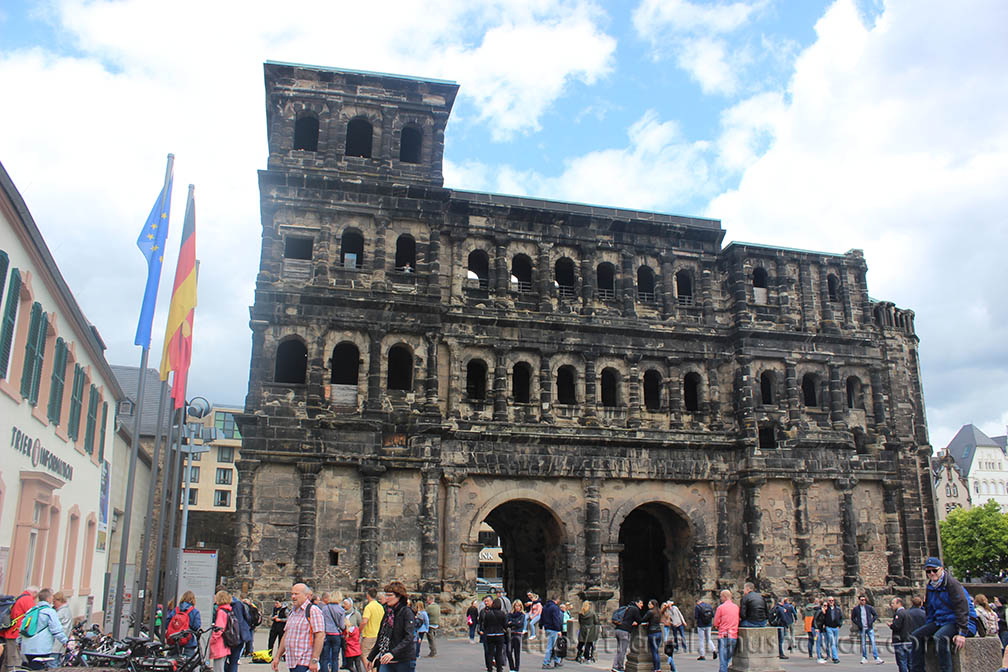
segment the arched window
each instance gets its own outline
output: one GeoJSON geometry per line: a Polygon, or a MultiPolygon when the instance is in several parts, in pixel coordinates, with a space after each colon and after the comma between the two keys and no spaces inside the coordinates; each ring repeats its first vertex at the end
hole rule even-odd
{"type": "Polygon", "coordinates": [[[360,356],[357,346],[349,342],[343,342],[336,346],[333,351],[331,363],[331,383],[339,385],[358,385],[360,356]]]}
{"type": "Polygon", "coordinates": [[[487,365],[482,359],[472,359],[467,363],[466,372],[466,393],[469,400],[482,400],[486,399],[487,391],[487,365]]]}
{"type": "Polygon", "coordinates": [[[661,407],[661,392],[662,378],[660,373],[654,369],[650,369],[644,373],[644,400],[645,408],[649,411],[658,411],[661,407]]]}
{"type": "Polygon", "coordinates": [[[980,494],[980,486],[979,482],[975,482],[974,485],[974,489],[976,494],[980,494]]]}
{"type": "Polygon", "coordinates": [[[955,497],[959,497],[959,495],[958,488],[956,484],[952,484],[952,496],[955,497]]]}
{"type": "Polygon", "coordinates": [[[773,424],[766,424],[758,426],[758,443],[760,450],[771,450],[777,448],[777,443],[776,430],[773,424]]]}
{"type": "Polygon", "coordinates": [[[675,280],[677,301],[680,306],[694,306],[693,285],[692,276],[688,270],[680,270],[675,275],[675,280]]]}
{"type": "Polygon", "coordinates": [[[557,404],[571,405],[576,403],[575,384],[576,375],[573,367],[569,365],[565,365],[560,367],[557,372],[556,391],[557,404]]]}
{"type": "Polygon", "coordinates": [[[839,299],[840,282],[838,277],[830,273],[827,277],[828,300],[831,302],[837,302],[839,299]]]}
{"type": "Polygon", "coordinates": [[[303,116],[298,118],[295,124],[293,150],[309,151],[313,152],[317,151],[319,135],[319,122],[317,118],[313,116],[303,116]]]}
{"type": "Polygon", "coordinates": [[[700,401],[700,388],[701,380],[700,375],[695,372],[690,372],[685,375],[683,385],[683,395],[684,407],[687,412],[695,412],[699,411],[700,401]]]}
{"type": "Polygon", "coordinates": [[[767,406],[775,404],[775,396],[776,376],[774,372],[769,370],[762,373],[760,379],[760,386],[761,404],[767,406]]]}
{"type": "Polygon", "coordinates": [[[412,235],[408,234],[403,234],[398,237],[396,244],[395,263],[396,270],[402,272],[414,272],[416,269],[416,244],[412,235]]]}
{"type": "Polygon", "coordinates": [[[864,398],[862,384],[860,380],[855,376],[849,376],[846,381],[847,409],[864,409],[864,398]]]}
{"type": "Polygon", "coordinates": [[[291,384],[304,384],[306,380],[307,360],[307,350],[305,344],[294,337],[279,344],[276,355],[274,381],[278,383],[291,384]]]}
{"type": "Polygon", "coordinates": [[[565,257],[558,260],[555,265],[555,280],[557,287],[559,297],[564,298],[574,298],[576,294],[576,280],[575,263],[570,259],[565,257]]]}
{"type": "Polygon", "coordinates": [[[527,294],[532,292],[532,263],[530,258],[524,254],[518,254],[512,259],[511,276],[511,280],[512,288],[522,294],[527,294]]]}
{"type": "Polygon", "coordinates": [[[363,260],[363,237],[361,233],[354,229],[346,229],[341,236],[341,245],[340,262],[343,267],[349,269],[356,269],[361,267],[363,260]]]}
{"type": "Polygon", "coordinates": [[[652,269],[647,266],[640,266],[637,272],[637,286],[638,300],[643,303],[655,303],[655,275],[652,269]]]}
{"type": "Polygon", "coordinates": [[[530,403],[531,397],[531,368],[529,364],[525,362],[518,362],[513,366],[512,373],[512,394],[516,403],[530,403]]]}
{"type": "Polygon", "coordinates": [[[407,163],[420,163],[421,159],[422,137],[422,132],[418,129],[411,126],[406,126],[402,131],[400,141],[400,161],[407,163]]]}
{"type": "Polygon", "coordinates": [[[404,345],[396,345],[389,348],[388,358],[387,381],[387,389],[407,391],[412,390],[413,370],[413,357],[409,348],[404,345]]]}
{"type": "Polygon", "coordinates": [[[486,252],[480,249],[475,249],[468,256],[467,267],[470,279],[474,279],[478,280],[480,289],[487,289],[489,285],[489,265],[488,256],[486,252]]]}
{"type": "Polygon", "coordinates": [[[954,496],[952,494],[952,488],[951,484],[946,484],[945,488],[946,494],[946,496],[950,497],[954,496]]]}
{"type": "Polygon", "coordinates": [[[615,407],[619,405],[619,374],[614,368],[608,367],[601,372],[601,402],[604,407],[615,407]]]}
{"type": "Polygon", "coordinates": [[[806,407],[815,408],[819,407],[818,380],[816,375],[808,373],[803,376],[801,385],[804,403],[806,407]]]}
{"type": "Polygon", "coordinates": [[[347,125],[346,144],[345,152],[347,156],[351,156],[367,158],[371,158],[372,154],[373,129],[371,123],[363,118],[356,118],[349,121],[347,125]]]}
{"type": "Polygon", "coordinates": [[[756,267],[753,272],[753,285],[754,301],[756,304],[765,305],[768,299],[768,278],[767,271],[761,267],[756,267]]]}
{"type": "Polygon", "coordinates": [[[615,269],[612,263],[605,262],[597,265],[596,276],[599,298],[603,300],[611,300],[615,298],[615,269]]]}

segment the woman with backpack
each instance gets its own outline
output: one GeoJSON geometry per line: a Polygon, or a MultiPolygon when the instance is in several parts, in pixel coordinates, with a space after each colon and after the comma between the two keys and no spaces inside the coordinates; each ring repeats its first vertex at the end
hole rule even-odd
{"type": "Polygon", "coordinates": [[[200,611],[195,606],[195,595],[191,590],[187,590],[182,596],[177,609],[172,609],[168,615],[168,624],[166,630],[166,639],[170,645],[176,643],[171,641],[172,635],[188,631],[190,634],[177,638],[177,646],[181,648],[184,655],[188,656],[195,652],[198,645],[197,637],[190,633],[198,631],[202,626],[200,611]]]}
{"type": "Polygon", "coordinates": [[[227,657],[231,654],[231,648],[224,643],[224,634],[227,629],[229,616],[232,616],[231,595],[225,591],[218,591],[214,597],[215,612],[214,625],[210,638],[209,651],[209,657],[211,658],[214,672],[224,672],[227,657]]]}

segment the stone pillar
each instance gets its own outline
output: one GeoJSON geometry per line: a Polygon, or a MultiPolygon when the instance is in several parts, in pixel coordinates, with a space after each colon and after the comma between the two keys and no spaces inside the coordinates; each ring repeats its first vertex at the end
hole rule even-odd
{"type": "Polygon", "coordinates": [[[377,331],[369,331],[369,351],[368,390],[365,408],[371,412],[380,412],[382,404],[381,397],[382,386],[381,379],[382,346],[381,348],[382,334],[377,331]]]}
{"type": "Polygon", "coordinates": [[[802,328],[805,330],[813,330],[817,322],[814,317],[814,299],[811,275],[812,272],[811,267],[807,259],[803,259],[799,265],[799,282],[802,322],[802,328]]]}
{"type": "Polygon", "coordinates": [[[822,320],[831,324],[834,320],[834,315],[833,306],[830,300],[828,289],[828,273],[825,265],[819,265],[819,290],[822,320]]]}
{"type": "MultiPolygon", "coordinates": [[[[653,664],[649,649],[647,638],[647,628],[643,626],[639,626],[630,631],[630,644],[624,667],[625,672],[653,672],[653,664]]],[[[664,654],[660,657],[664,659],[664,654]]]]}
{"type": "Polygon", "coordinates": [[[705,409],[710,421],[712,427],[719,427],[720,405],[720,390],[719,377],[717,368],[718,360],[712,360],[708,362],[708,388],[700,408],[705,409]]]}
{"type": "Polygon", "coordinates": [[[255,474],[261,464],[260,460],[240,459],[235,463],[237,471],[236,502],[236,525],[235,572],[239,578],[247,579],[252,577],[252,531],[253,525],[252,516],[255,474]]]}
{"type": "Polygon", "coordinates": [[[760,489],[766,482],[766,478],[750,476],[742,479],[743,491],[743,523],[742,528],[743,552],[746,565],[746,572],[747,580],[753,581],[757,587],[761,588],[760,579],[763,548],[761,529],[762,511],[760,505],[760,489]]]}
{"type": "Polygon", "coordinates": [[[857,272],[857,278],[859,289],[861,293],[861,309],[863,324],[869,327],[873,322],[873,315],[867,285],[867,281],[866,276],[867,268],[863,261],[857,272]]]}
{"type": "Polygon", "coordinates": [[[440,301],[441,296],[440,285],[441,280],[440,261],[440,231],[435,227],[431,227],[426,263],[427,271],[427,292],[434,299],[440,301]]]}
{"type": "Polygon", "coordinates": [[[808,490],[814,482],[811,478],[798,477],[794,479],[793,499],[795,516],[797,569],[797,577],[801,591],[806,592],[813,588],[812,579],[812,563],[810,539],[811,535],[811,529],[808,506],[808,490]]]}
{"type": "Polygon", "coordinates": [[[552,422],[551,404],[552,396],[552,381],[550,365],[550,359],[548,355],[541,354],[540,358],[539,381],[540,403],[540,420],[543,422],[552,422]]]}
{"type": "Polygon", "coordinates": [[[622,266],[621,281],[621,287],[623,310],[624,314],[628,316],[632,316],[636,315],[635,305],[636,289],[636,279],[633,266],[634,262],[634,255],[629,251],[623,250],[621,257],[622,266]]]}
{"type": "Polygon", "coordinates": [[[716,513],[716,548],[717,568],[719,579],[719,586],[723,588],[733,584],[731,564],[730,539],[730,530],[727,497],[731,484],[720,479],[712,482],[714,494],[716,513]]]}
{"type": "Polygon", "coordinates": [[[907,581],[903,560],[903,552],[902,533],[899,514],[903,483],[898,480],[884,480],[882,483],[884,490],[885,529],[888,567],[888,575],[885,581],[901,585],[906,585],[907,581]]]}
{"type": "Polygon", "coordinates": [[[446,500],[444,510],[443,536],[444,540],[444,561],[443,576],[445,580],[453,583],[455,590],[464,580],[462,549],[462,543],[466,540],[462,538],[459,495],[461,484],[466,478],[465,474],[454,472],[446,472],[443,477],[446,490],[446,500]]]}
{"type": "Polygon", "coordinates": [[[627,425],[630,428],[640,427],[641,423],[641,405],[639,357],[632,357],[630,361],[628,387],[628,402],[627,425]]]}
{"type": "Polygon", "coordinates": [[[502,422],[507,420],[507,381],[505,352],[503,348],[497,348],[494,372],[493,385],[493,420],[502,422]]]}
{"type": "Polygon", "coordinates": [[[438,468],[425,467],[421,471],[421,509],[419,519],[421,535],[421,592],[441,592],[439,545],[439,515],[440,473],[438,468]]]}
{"type": "Polygon", "coordinates": [[[585,387],[584,416],[592,418],[596,416],[597,400],[596,353],[584,353],[585,365],[585,387]]]}
{"type": "Polygon", "coordinates": [[[834,430],[842,430],[846,429],[845,415],[844,412],[845,406],[842,389],[839,366],[831,363],[829,366],[829,379],[828,383],[830,419],[834,430]]]}
{"type": "Polygon", "coordinates": [[[594,253],[594,249],[586,245],[582,245],[580,250],[581,258],[581,268],[582,290],[583,305],[582,314],[592,314],[593,310],[592,305],[595,298],[595,287],[596,283],[595,270],[592,265],[594,253]]]}
{"type": "Polygon", "coordinates": [[[855,478],[840,478],[835,481],[835,485],[841,493],[840,509],[841,513],[842,547],[844,565],[843,586],[853,586],[859,582],[859,554],[857,540],[857,522],[853,502],[853,489],[857,482],[855,478]]]}
{"type": "Polygon", "coordinates": [[[553,307],[552,299],[556,296],[555,287],[553,283],[553,273],[549,262],[550,258],[548,245],[544,243],[539,245],[537,258],[538,270],[538,290],[540,298],[539,307],[540,311],[545,312],[553,312],[553,307]]]}
{"type": "Polygon", "coordinates": [[[438,348],[437,335],[432,333],[425,336],[426,345],[426,349],[425,412],[440,414],[438,403],[438,369],[437,352],[438,348]]]}
{"type": "Polygon", "coordinates": [[[715,317],[713,301],[713,274],[710,268],[703,268],[701,272],[701,296],[704,325],[713,326],[715,322],[715,317]]]}
{"type": "Polygon", "coordinates": [[[746,281],[749,270],[749,264],[738,258],[730,260],[730,269],[729,273],[730,283],[732,315],[736,326],[745,325],[752,321],[748,309],[748,302],[746,281]]]}
{"type": "Polygon", "coordinates": [[[791,428],[797,425],[801,422],[801,417],[796,368],[796,363],[790,359],[785,362],[785,387],[788,415],[788,424],[791,428]]]}
{"type": "Polygon", "coordinates": [[[602,581],[602,563],[600,485],[600,480],[593,475],[585,478],[582,482],[585,500],[585,580],[586,588],[599,587],[602,581]]]}
{"type": "Polygon", "coordinates": [[[507,249],[503,240],[495,240],[495,289],[497,296],[501,298],[507,296],[510,283],[510,273],[508,268],[507,249]]]}
{"type": "Polygon", "coordinates": [[[386,470],[384,466],[377,464],[362,464],[359,469],[362,481],[362,513],[360,529],[360,567],[358,583],[358,590],[378,586],[379,502],[378,495],[379,479],[386,470]]]}
{"type": "Polygon", "coordinates": [[[670,421],[672,427],[680,427],[682,424],[682,402],[683,384],[681,372],[679,367],[681,362],[676,358],[669,358],[666,359],[669,377],[662,381],[666,389],[669,407],[670,421]]]}
{"type": "Polygon", "coordinates": [[[739,357],[735,383],[735,396],[738,401],[738,419],[741,432],[745,437],[750,450],[758,450],[758,432],[756,424],[751,367],[751,360],[747,357],[739,357]]]}
{"type": "Polygon", "coordinates": [[[887,423],[885,408],[883,383],[881,370],[873,367],[870,371],[870,379],[872,395],[872,400],[874,420],[876,427],[884,427],[887,423]]]}
{"type": "Polygon", "coordinates": [[[301,480],[298,501],[299,514],[298,519],[298,531],[295,563],[298,581],[310,581],[314,576],[314,556],[315,550],[317,505],[316,490],[317,476],[321,469],[321,464],[317,462],[298,462],[297,467],[301,480]]]}
{"type": "Polygon", "coordinates": [[[656,299],[662,307],[662,319],[667,319],[675,314],[675,298],[673,288],[673,270],[672,259],[665,255],[661,255],[660,260],[660,267],[657,271],[656,276],[656,299]]]}
{"type": "Polygon", "coordinates": [[[386,269],[386,236],[390,223],[388,217],[379,217],[375,219],[376,232],[375,237],[374,260],[374,271],[382,274],[383,276],[386,269]]]}
{"type": "Polygon", "coordinates": [[[728,672],[783,672],[783,668],[778,657],[778,630],[774,627],[760,627],[758,628],[739,628],[739,635],[734,655],[728,672]]]}

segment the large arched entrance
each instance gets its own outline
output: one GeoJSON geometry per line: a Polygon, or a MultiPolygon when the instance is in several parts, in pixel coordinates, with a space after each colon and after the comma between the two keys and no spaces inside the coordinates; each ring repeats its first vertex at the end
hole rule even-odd
{"type": "Polygon", "coordinates": [[[692,539],[688,522],[669,506],[659,503],[648,503],[633,509],[620,526],[619,541],[623,548],[619,556],[620,584],[622,602],[639,597],[647,601],[650,597],[661,601],[673,596],[679,601],[695,592],[695,563],[691,561],[692,551],[692,539]]]}
{"type": "Polygon", "coordinates": [[[503,586],[509,596],[523,596],[529,591],[535,592],[543,599],[563,593],[565,586],[565,563],[563,553],[564,536],[562,528],[553,513],[543,506],[529,500],[512,500],[495,507],[483,521],[492,528],[500,542],[501,574],[503,586]]]}

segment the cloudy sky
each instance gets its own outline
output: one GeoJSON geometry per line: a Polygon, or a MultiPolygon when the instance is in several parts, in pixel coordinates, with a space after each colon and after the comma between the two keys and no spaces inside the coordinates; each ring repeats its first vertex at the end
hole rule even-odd
{"type": "Polygon", "coordinates": [[[163,332],[187,184],[196,184],[200,294],[190,391],[218,402],[244,402],[250,345],[248,321],[260,241],[256,171],[266,165],[266,143],[262,62],[269,59],[451,79],[462,86],[446,138],[445,186],[720,218],[730,239],[840,252],[856,247],[866,250],[871,295],[916,310],[932,444],[942,448],[963,423],[972,422],[991,434],[1003,434],[1008,420],[1008,336],[1003,259],[1008,240],[1008,4],[1002,0],[801,0],[591,2],[587,0],[439,0],[365,3],[172,0],[5,0],[0,5],[0,158],[21,191],[82,307],[106,339],[112,363],[136,365],[140,351],[132,344],[146,270],[135,239],[161,185],[166,153],[176,154],[173,222],[154,333],[163,332]]]}

